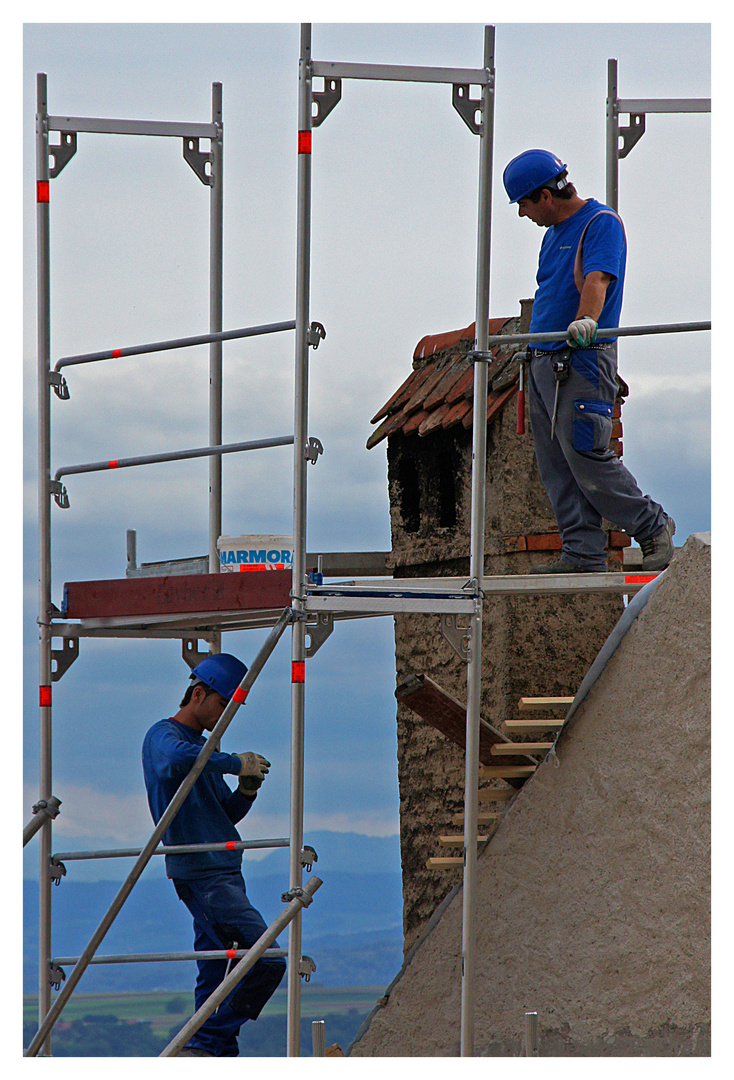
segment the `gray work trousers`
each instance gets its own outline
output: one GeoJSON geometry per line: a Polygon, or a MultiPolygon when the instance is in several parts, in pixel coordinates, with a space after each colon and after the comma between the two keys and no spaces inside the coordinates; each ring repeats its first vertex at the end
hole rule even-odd
{"type": "Polygon", "coordinates": [[[528,379],[529,412],[539,473],[552,507],[562,539],[562,554],[570,563],[587,568],[605,568],[607,535],[601,526],[604,518],[641,542],[661,531],[667,523],[663,508],[640,490],[635,479],[609,447],[612,427],[612,411],[617,391],[616,372],[616,351],[613,344],[601,350],[581,349],[572,351],[570,376],[560,386],[554,438],[551,442],[551,422],[556,385],[552,369],[552,353],[532,354],[528,379]]]}

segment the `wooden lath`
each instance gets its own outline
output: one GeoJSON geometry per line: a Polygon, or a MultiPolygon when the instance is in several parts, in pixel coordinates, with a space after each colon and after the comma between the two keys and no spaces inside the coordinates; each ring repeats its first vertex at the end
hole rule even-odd
{"type": "MultiPolygon", "coordinates": [[[[405,704],[423,719],[464,750],[466,745],[466,707],[454,698],[426,675],[410,674],[396,688],[395,695],[399,702],[405,704]]],[[[497,760],[492,755],[492,747],[498,744],[508,744],[511,740],[484,720],[480,719],[479,762],[485,766],[497,760]]],[[[526,754],[518,752],[506,759],[506,765],[535,767],[536,762],[526,754]]],[[[508,776],[508,784],[519,789],[529,772],[508,776]]]]}

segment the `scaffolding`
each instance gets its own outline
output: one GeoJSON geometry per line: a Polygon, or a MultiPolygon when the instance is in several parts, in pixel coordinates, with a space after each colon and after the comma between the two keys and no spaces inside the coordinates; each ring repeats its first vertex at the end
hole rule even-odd
{"type": "MultiPolygon", "coordinates": [[[[441,628],[467,665],[467,683],[461,1003],[461,1056],[474,1052],[475,936],[482,621],[484,599],[494,595],[609,593],[631,595],[651,578],[626,572],[541,578],[528,575],[486,577],[484,571],[487,369],[493,346],[556,340],[564,334],[492,336],[488,333],[494,97],[494,26],[484,27],[483,66],[473,69],[324,62],[311,59],[311,25],[303,24],[300,37],[298,117],[298,179],[296,308],[294,320],[230,331],[222,330],[223,121],[221,84],[213,83],[211,123],[176,123],[56,116],[48,114],[46,75],[37,75],[36,156],[38,325],[39,496],[40,790],[32,821],[24,828],[24,844],[40,831],[39,964],[39,1027],[27,1055],[50,1055],[50,1031],[89,964],[187,959],[195,954],[96,956],[97,950],[151,857],[180,850],[159,846],[163,835],[286,629],[291,630],[291,741],[289,837],[243,842],[238,847],[289,847],[289,891],[282,896],[288,907],[253,948],[235,956],[238,962],[215,993],[161,1054],[173,1057],[285,926],[289,925],[287,980],[287,1054],[300,1054],[300,978],[314,967],[302,953],[301,913],[321,883],[315,876],[303,885],[303,872],[317,857],[303,839],[306,663],[333,631],[335,620],[418,612],[441,617],[441,628]],[[309,352],[325,337],[324,327],[310,320],[311,171],[312,134],[341,100],[343,79],[442,83],[452,87],[452,105],[479,141],[470,558],[469,577],[323,583],[323,573],[309,571],[307,549],[307,465],[315,463],[323,449],[308,427],[309,352]],[[70,506],[62,476],[196,457],[209,457],[209,574],[219,573],[217,543],[221,533],[221,463],[222,455],[293,444],[293,565],[288,603],[168,614],[71,618],[52,604],[51,505],[70,506]],[[182,138],[184,159],[210,192],[210,328],[207,334],[62,358],[51,368],[49,185],[76,153],[78,132],[182,138]],[[184,659],[192,668],[203,655],[196,650],[199,638],[219,652],[222,631],[269,626],[269,634],[187,776],[143,849],[52,853],[52,824],[62,803],[52,792],[52,686],[78,657],[80,637],[181,638],[184,659]],[[64,368],[208,343],[210,351],[209,446],[145,456],[61,467],[51,476],[50,391],[63,401],[69,397],[64,368]],[[222,341],[295,330],[294,433],[246,443],[222,444],[222,341]],[[53,958],[51,954],[51,885],[63,874],[63,860],[132,857],[135,864],[81,956],[53,958]],[[55,1002],[51,1003],[51,986],[61,987],[61,962],[74,967],[55,1002]],[[50,144],[49,133],[60,133],[60,143],[50,144]],[[313,79],[323,79],[323,90],[314,90],[313,79]],[[62,640],[62,649],[52,649],[53,638],[62,640]]],[[[646,112],[708,112],[711,101],[619,100],[615,60],[608,61],[607,132],[607,202],[616,209],[618,162],[642,136],[646,112]],[[630,128],[621,128],[619,117],[630,112],[630,128]]],[[[598,333],[600,337],[710,330],[710,322],[625,327],[598,333]]],[[[185,849],[210,850],[216,845],[193,845],[185,849]]]]}

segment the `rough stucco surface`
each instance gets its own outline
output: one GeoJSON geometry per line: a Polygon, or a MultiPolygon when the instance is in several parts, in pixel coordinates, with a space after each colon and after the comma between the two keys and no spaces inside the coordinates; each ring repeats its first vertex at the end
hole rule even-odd
{"type": "MultiPolygon", "coordinates": [[[[478,882],[475,1053],[480,1056],[519,1056],[524,1011],[538,1012],[541,1056],[628,1056],[709,1054],[710,996],[710,544],[698,534],[687,541],[580,708],[559,737],[554,751],[512,803],[479,861],[478,882]]],[[[455,1056],[459,1051],[462,896],[460,890],[420,945],[352,1052],[352,1056],[455,1056]]]]}

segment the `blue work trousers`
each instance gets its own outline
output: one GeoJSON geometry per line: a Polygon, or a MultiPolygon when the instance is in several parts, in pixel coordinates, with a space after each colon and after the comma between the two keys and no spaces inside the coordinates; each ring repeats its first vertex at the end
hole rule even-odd
{"type": "Polygon", "coordinates": [[[606,535],[601,522],[604,518],[641,542],[661,531],[667,523],[663,508],[640,490],[635,479],[610,448],[613,408],[617,390],[615,348],[611,346],[600,349],[579,349],[572,352],[569,378],[559,386],[555,433],[551,441],[551,424],[556,386],[552,366],[553,353],[532,354],[528,380],[529,412],[539,473],[552,507],[562,539],[562,554],[569,562],[587,569],[604,569],[606,565],[606,535]]]}
{"type": "MultiPolygon", "coordinates": [[[[247,898],[244,879],[239,871],[227,871],[196,879],[174,880],[175,890],[192,915],[195,935],[194,947],[196,951],[225,950],[235,948],[248,950],[268,928],[263,919],[247,898]]],[[[237,1034],[245,1020],[255,1020],[279,984],[286,970],[285,960],[281,958],[261,958],[249,971],[243,979],[190,1039],[188,1046],[202,1049],[218,1057],[238,1056],[237,1034]]],[[[227,960],[197,960],[198,974],[195,990],[195,1006],[197,1011],[226,976],[227,960]]],[[[272,947],[279,948],[276,941],[272,947]]]]}

